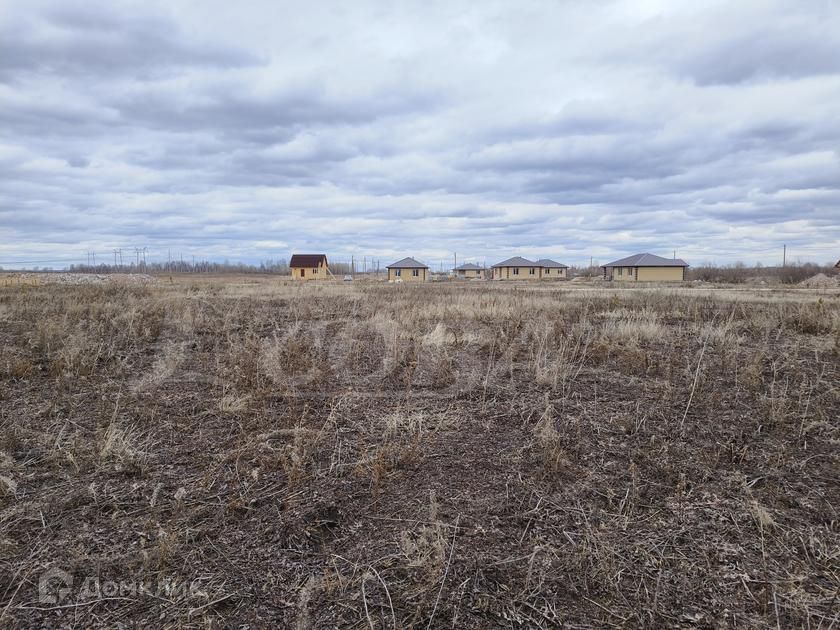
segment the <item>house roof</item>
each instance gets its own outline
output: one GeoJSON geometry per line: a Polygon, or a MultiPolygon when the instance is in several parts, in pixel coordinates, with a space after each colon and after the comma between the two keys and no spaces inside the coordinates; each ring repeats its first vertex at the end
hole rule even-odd
{"type": "Polygon", "coordinates": [[[325,254],[293,254],[289,263],[289,267],[318,267],[322,261],[326,266],[327,262],[327,258],[325,254]]]}
{"type": "Polygon", "coordinates": [[[496,264],[492,266],[492,268],[505,267],[532,267],[539,266],[534,262],[521,257],[516,256],[503,261],[496,264]]]}
{"type": "Polygon", "coordinates": [[[634,267],[638,266],[643,267],[687,267],[690,265],[681,259],[668,259],[648,253],[637,254],[608,263],[602,267],[634,267]]]}
{"type": "Polygon", "coordinates": [[[568,268],[568,266],[557,262],[550,259],[541,259],[536,261],[536,265],[545,268],[568,268]]]}
{"type": "Polygon", "coordinates": [[[421,268],[428,269],[428,266],[410,257],[407,257],[403,259],[398,261],[391,264],[386,267],[387,269],[396,268],[421,268]]]}
{"type": "Polygon", "coordinates": [[[456,271],[478,270],[482,270],[483,268],[477,264],[471,263],[466,263],[455,268],[456,271]]]}
{"type": "Polygon", "coordinates": [[[836,268],[840,268],[840,260],[838,260],[838,261],[835,265],[836,268]]]}

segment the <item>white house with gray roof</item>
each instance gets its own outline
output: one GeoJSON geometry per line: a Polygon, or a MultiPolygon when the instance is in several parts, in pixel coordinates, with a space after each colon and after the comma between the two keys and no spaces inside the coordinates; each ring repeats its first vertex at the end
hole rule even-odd
{"type": "Polygon", "coordinates": [[[664,282],[684,281],[686,277],[686,272],[689,265],[684,260],[676,258],[669,259],[648,253],[640,253],[614,261],[603,266],[603,276],[605,280],[627,282],[659,281],[664,282]]]}

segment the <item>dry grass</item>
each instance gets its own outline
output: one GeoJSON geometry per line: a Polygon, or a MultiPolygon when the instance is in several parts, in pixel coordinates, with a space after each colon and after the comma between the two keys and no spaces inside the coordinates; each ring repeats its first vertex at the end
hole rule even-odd
{"type": "Polygon", "coordinates": [[[840,292],[823,289],[714,288],[470,285],[288,284],[271,278],[184,278],[154,285],[0,287],[0,625],[110,627],[123,625],[405,628],[570,627],[831,627],[838,619],[840,387],[840,292]],[[102,580],[191,584],[151,596],[131,591],[50,605],[37,601],[38,577],[51,567],[102,580]]]}

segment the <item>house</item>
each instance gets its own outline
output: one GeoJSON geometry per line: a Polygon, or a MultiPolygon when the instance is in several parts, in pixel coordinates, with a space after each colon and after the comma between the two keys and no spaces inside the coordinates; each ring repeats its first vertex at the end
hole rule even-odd
{"type": "Polygon", "coordinates": [[[545,279],[568,279],[568,266],[549,259],[541,259],[535,262],[542,270],[542,277],[545,279]]]}
{"type": "Polygon", "coordinates": [[[484,276],[484,268],[474,263],[467,263],[457,267],[453,271],[458,278],[469,279],[482,279],[484,276]]]}
{"type": "Polygon", "coordinates": [[[835,264],[835,268],[836,268],[840,269],[840,260],[837,260],[839,261],[835,264]]]}
{"type": "Polygon", "coordinates": [[[492,278],[495,280],[537,280],[541,278],[542,274],[542,268],[535,262],[517,256],[498,263],[492,266],[492,278]]]}
{"type": "Polygon", "coordinates": [[[331,275],[329,269],[326,254],[293,254],[289,263],[292,279],[299,280],[324,280],[329,279],[331,275]]]}
{"type": "Polygon", "coordinates": [[[689,265],[685,261],[675,258],[671,259],[665,258],[648,253],[643,253],[627,257],[607,264],[603,266],[605,280],[637,282],[646,281],[684,281],[686,277],[686,271],[689,265]]]}
{"type": "Polygon", "coordinates": [[[388,276],[388,282],[394,282],[399,281],[404,282],[417,281],[424,282],[428,280],[429,274],[429,267],[410,257],[408,257],[391,264],[387,266],[388,276]]]}

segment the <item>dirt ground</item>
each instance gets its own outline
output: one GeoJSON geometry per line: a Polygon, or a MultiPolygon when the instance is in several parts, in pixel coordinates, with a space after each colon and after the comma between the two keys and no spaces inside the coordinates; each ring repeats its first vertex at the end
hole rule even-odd
{"type": "Polygon", "coordinates": [[[689,287],[614,288],[577,283],[530,286],[472,282],[418,286],[369,283],[301,283],[246,277],[160,277],[155,284],[0,286],[0,627],[208,627],[369,628],[836,627],[840,621],[840,461],[840,293],[837,289],[689,287]]]}

